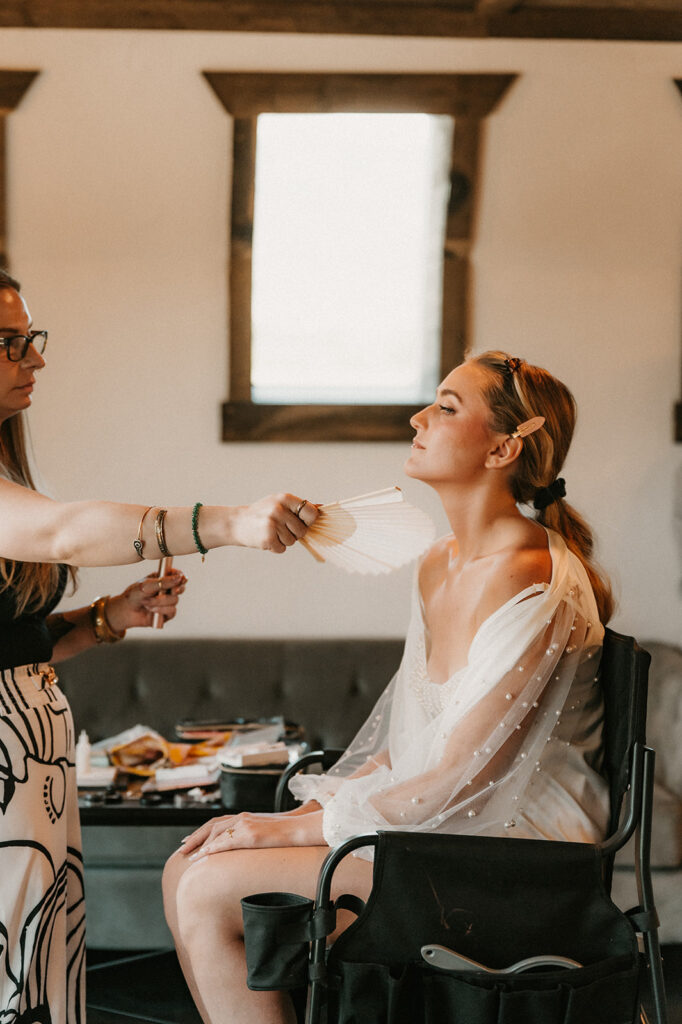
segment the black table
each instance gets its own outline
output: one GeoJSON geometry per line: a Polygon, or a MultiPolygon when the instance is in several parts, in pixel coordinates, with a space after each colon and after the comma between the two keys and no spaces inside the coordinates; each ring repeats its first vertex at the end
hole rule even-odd
{"type": "Polygon", "coordinates": [[[223,807],[219,798],[209,803],[189,802],[181,806],[176,806],[171,800],[156,804],[146,804],[138,798],[125,798],[119,803],[91,803],[79,793],[79,808],[81,824],[85,826],[117,826],[142,825],[146,826],[167,825],[184,825],[197,827],[209,819],[230,812],[223,807]]]}

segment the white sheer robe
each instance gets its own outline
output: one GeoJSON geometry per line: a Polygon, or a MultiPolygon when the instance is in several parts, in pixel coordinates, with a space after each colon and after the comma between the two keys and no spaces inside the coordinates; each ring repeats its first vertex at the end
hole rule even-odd
{"type": "Polygon", "coordinates": [[[443,683],[433,683],[427,672],[429,642],[419,590],[415,581],[412,615],[401,666],[345,754],[329,773],[321,776],[299,775],[289,783],[297,799],[316,799],[323,807],[324,840],[332,846],[351,836],[385,828],[595,842],[604,836],[608,820],[608,787],[600,774],[603,707],[598,672],[603,634],[592,590],[583,566],[558,534],[547,530],[552,564],[552,582],[535,584],[513,597],[482,623],[469,649],[468,664],[443,683]]]}

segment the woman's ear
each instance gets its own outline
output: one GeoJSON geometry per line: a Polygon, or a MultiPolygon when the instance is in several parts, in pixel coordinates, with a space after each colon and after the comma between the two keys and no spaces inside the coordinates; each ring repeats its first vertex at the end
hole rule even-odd
{"type": "Polygon", "coordinates": [[[496,447],[490,450],[486,459],[485,468],[501,469],[505,468],[513,464],[519,457],[522,451],[523,445],[522,440],[518,437],[506,435],[499,442],[496,447]]]}

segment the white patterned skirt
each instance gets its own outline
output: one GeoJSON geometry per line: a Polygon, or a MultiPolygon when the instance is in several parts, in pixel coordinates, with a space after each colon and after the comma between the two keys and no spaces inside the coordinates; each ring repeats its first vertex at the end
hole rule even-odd
{"type": "Polygon", "coordinates": [[[57,685],[54,670],[45,664],[0,670],[0,1024],[80,1024],[85,1021],[85,916],[81,844],[76,785],[74,728],[69,704],[57,685]]]}

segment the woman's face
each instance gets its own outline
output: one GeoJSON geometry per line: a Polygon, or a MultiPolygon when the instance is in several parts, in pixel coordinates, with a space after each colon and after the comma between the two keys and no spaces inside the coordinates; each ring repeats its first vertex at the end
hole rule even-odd
{"type": "MultiPolygon", "coordinates": [[[[36,372],[44,367],[45,362],[32,345],[29,346],[24,359],[18,362],[10,361],[4,346],[0,346],[0,422],[30,407],[36,372]]],[[[13,288],[0,288],[0,338],[18,334],[27,335],[31,327],[32,320],[24,299],[13,288]]]]}
{"type": "Polygon", "coordinates": [[[410,422],[416,433],[412,446],[412,451],[404,466],[407,475],[434,485],[474,482],[483,472],[488,454],[496,448],[501,436],[490,429],[490,411],[484,396],[484,386],[487,381],[486,371],[475,363],[467,362],[459,366],[448,375],[438,388],[435,402],[414,416],[410,422]]]}

